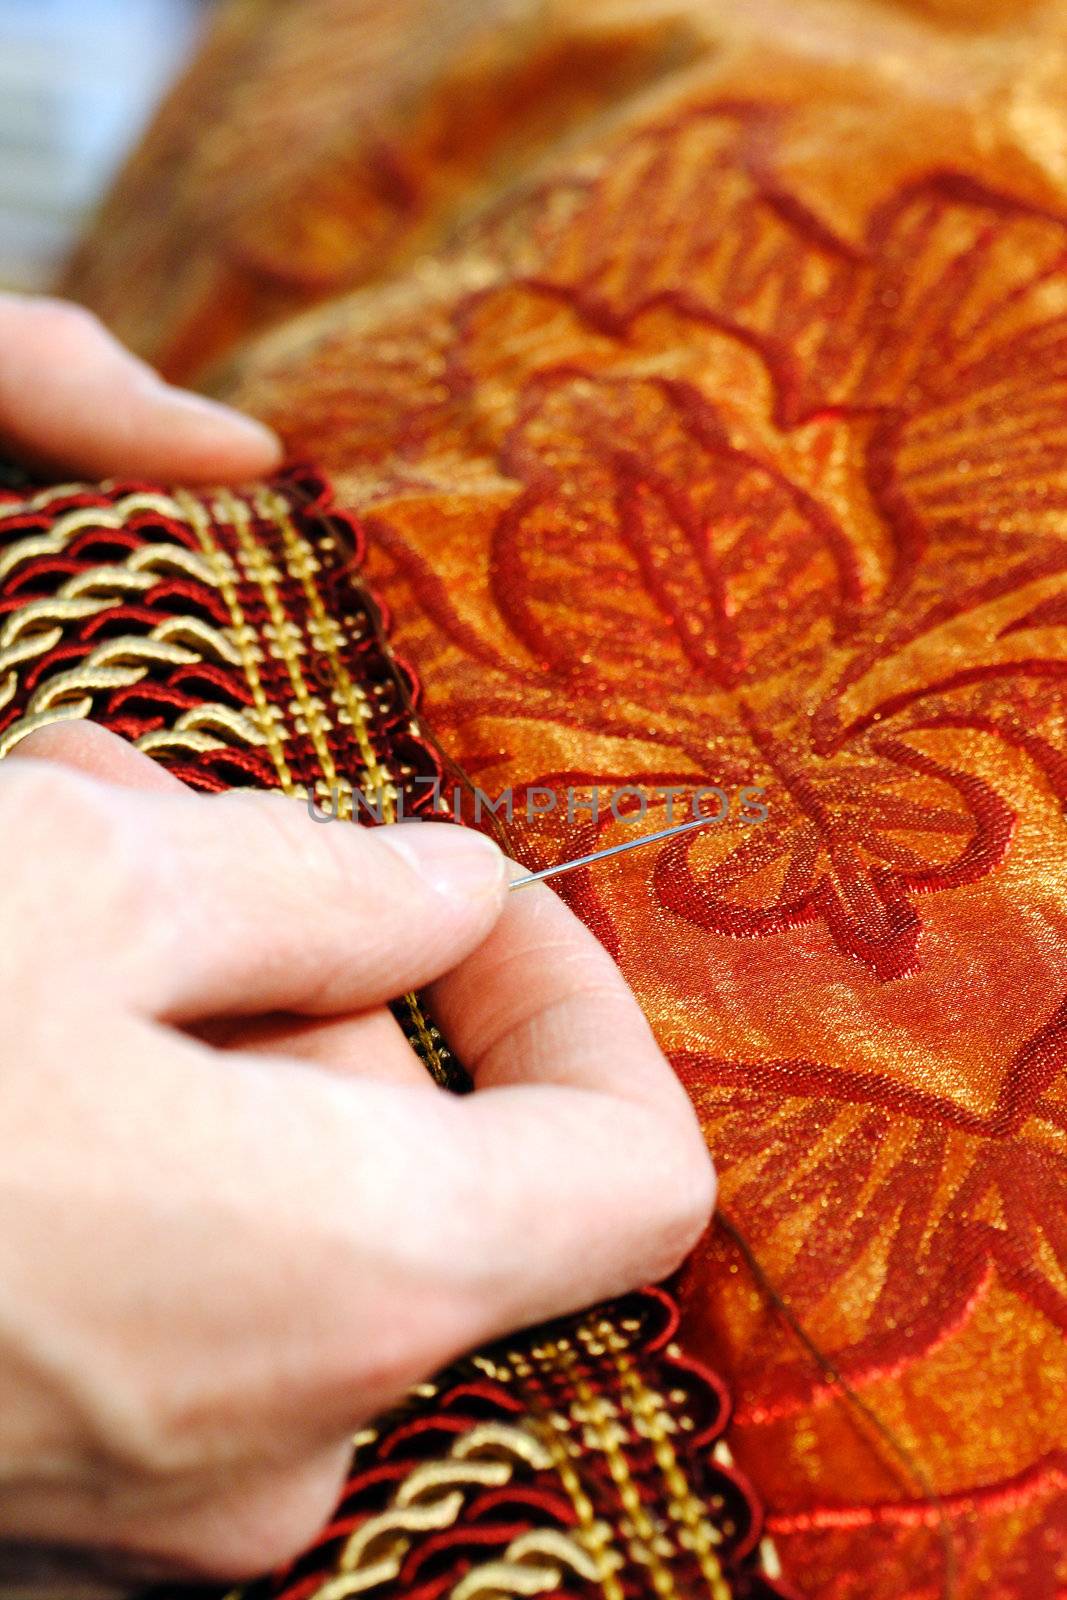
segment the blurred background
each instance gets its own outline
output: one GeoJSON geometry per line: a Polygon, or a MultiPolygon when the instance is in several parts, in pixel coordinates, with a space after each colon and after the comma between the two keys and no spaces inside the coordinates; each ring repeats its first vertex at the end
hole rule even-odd
{"type": "Polygon", "coordinates": [[[211,0],[0,0],[0,289],[46,289],[83,221],[143,126],[158,99],[190,54],[211,0]]]}

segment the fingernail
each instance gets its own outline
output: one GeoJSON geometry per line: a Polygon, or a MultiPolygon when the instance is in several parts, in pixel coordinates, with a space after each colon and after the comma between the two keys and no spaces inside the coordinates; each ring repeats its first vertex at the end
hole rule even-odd
{"type": "Polygon", "coordinates": [[[502,853],[490,838],[471,829],[450,823],[406,822],[375,830],[383,844],[394,851],[437,892],[448,897],[468,899],[486,897],[499,892],[505,880],[506,863],[502,853]]]}
{"type": "Polygon", "coordinates": [[[164,384],[161,388],[167,405],[175,410],[210,423],[214,428],[226,428],[232,438],[237,435],[244,435],[249,444],[262,451],[271,453],[276,461],[280,461],[284,453],[282,443],[272,429],[259,421],[229,406],[203,395],[164,384]]]}

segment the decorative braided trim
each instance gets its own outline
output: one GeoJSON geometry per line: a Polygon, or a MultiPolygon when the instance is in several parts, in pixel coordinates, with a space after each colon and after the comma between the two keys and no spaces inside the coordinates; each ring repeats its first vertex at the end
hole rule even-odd
{"type": "Polygon", "coordinates": [[[360,1437],[348,1493],[317,1548],[287,1574],[235,1593],[231,1600],[342,1600],[357,1593],[395,1600],[509,1600],[536,1595],[642,1600],[646,1597],[769,1600],[785,1593],[771,1579],[775,1558],[765,1544],[756,1555],[759,1527],[749,1491],[734,1470],[721,1435],[729,1412],[718,1380],[686,1360],[673,1340],[678,1311],[663,1291],[652,1291],[481,1353],[432,1384],[420,1385],[403,1408],[360,1437]],[[364,1509],[387,1485],[389,1494],[378,1509],[364,1509]]]}

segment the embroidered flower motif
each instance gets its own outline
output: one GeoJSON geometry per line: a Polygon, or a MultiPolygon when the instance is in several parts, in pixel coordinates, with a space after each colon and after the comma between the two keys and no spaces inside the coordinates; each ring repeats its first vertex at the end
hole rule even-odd
{"type": "MultiPolygon", "coordinates": [[[[305,428],[326,447],[371,513],[371,529],[426,612],[433,718],[443,733],[532,715],[559,728],[571,772],[602,773],[613,740],[612,772],[645,787],[659,774],[693,788],[736,778],[766,785],[769,825],[692,836],[669,846],[651,868],[659,901],[677,915],[737,937],[760,937],[819,918],[843,950],[888,980],[916,969],[924,895],[974,881],[1004,860],[1014,821],[1010,800],[988,778],[987,739],[1023,748],[1067,800],[1061,625],[1067,483],[1059,409],[1067,377],[1067,227],[953,176],[936,176],[883,204],[859,247],[839,239],[774,185],[766,169],[767,115],[694,112],[631,141],[597,177],[550,186],[487,228],[481,247],[502,259],[491,283],[362,333],[357,370],[349,335],[321,325],[305,428]],[[485,531],[465,562],[440,550],[443,515],[485,531]],[[423,552],[458,581],[434,580],[423,552]]],[[[584,841],[543,826],[544,861],[584,841]]]]}

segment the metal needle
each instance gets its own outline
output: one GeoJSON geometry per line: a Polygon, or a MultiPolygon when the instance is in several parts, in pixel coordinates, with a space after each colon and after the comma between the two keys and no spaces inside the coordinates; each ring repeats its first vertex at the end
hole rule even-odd
{"type": "Polygon", "coordinates": [[[684,823],[607,848],[515,879],[509,885],[510,891],[575,869],[647,844],[660,841],[691,830],[716,824],[723,820],[720,816],[710,817],[701,816],[684,823]]]}

